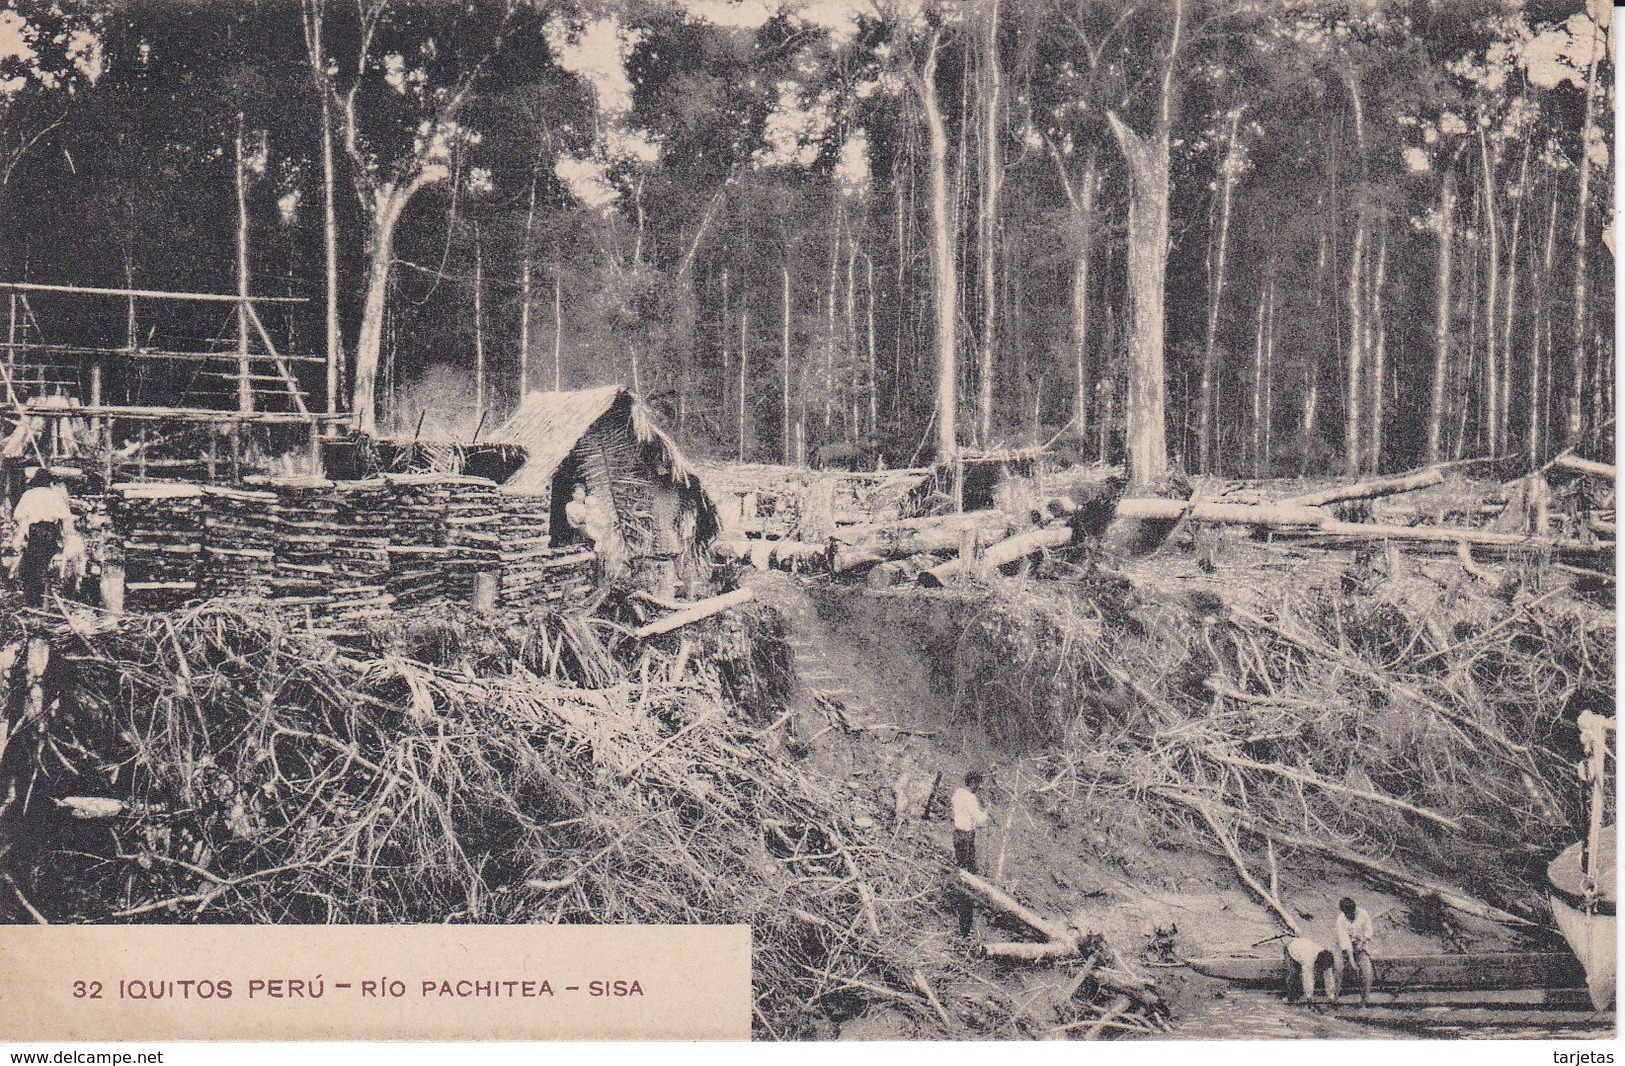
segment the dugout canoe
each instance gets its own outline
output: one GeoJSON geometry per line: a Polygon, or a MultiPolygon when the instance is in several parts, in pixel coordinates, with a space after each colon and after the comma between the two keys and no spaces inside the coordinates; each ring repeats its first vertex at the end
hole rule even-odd
{"type": "MultiPolygon", "coordinates": [[[[1563,953],[1498,953],[1418,955],[1374,957],[1374,989],[1388,992],[1407,991],[1483,991],[1492,990],[1585,988],[1585,971],[1573,956],[1563,953]]],[[[1187,960],[1192,970],[1242,985],[1284,990],[1289,967],[1281,956],[1229,955],[1187,960]]]]}

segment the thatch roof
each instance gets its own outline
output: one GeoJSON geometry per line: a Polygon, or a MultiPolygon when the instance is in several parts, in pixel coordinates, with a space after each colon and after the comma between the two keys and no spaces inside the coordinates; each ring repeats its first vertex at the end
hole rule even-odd
{"type": "Polygon", "coordinates": [[[639,442],[660,447],[670,465],[675,484],[699,494],[703,507],[714,511],[714,506],[694,469],[690,466],[674,442],[655,423],[651,412],[622,385],[613,385],[587,390],[558,392],[537,390],[528,394],[513,415],[486,439],[492,443],[521,445],[527,450],[528,460],[504,485],[507,490],[525,493],[549,492],[555,472],[586,432],[603,417],[621,408],[639,442]]]}

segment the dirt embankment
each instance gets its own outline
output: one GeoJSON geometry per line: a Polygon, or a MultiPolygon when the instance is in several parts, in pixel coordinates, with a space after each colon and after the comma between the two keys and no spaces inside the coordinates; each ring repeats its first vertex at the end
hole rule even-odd
{"type": "MultiPolygon", "coordinates": [[[[1540,869],[1579,823],[1566,724],[1586,705],[1612,695],[1612,615],[1540,587],[1481,589],[1452,568],[1383,571],[1383,563],[1276,569],[1266,554],[1243,582],[1238,561],[1214,574],[1169,564],[1132,574],[932,592],[802,586],[784,574],[758,575],[757,593],[783,620],[799,681],[793,696],[797,747],[810,773],[840,786],[863,830],[911,842],[945,862],[952,849],[945,799],[968,768],[985,770],[993,823],[982,835],[982,872],[1038,909],[1103,933],[1118,951],[1154,973],[1188,1022],[1181,1035],[1364,1035],[1364,1029],[1277,1008],[1157,961],[1247,950],[1282,931],[1283,921],[1243,883],[1217,832],[1306,934],[1330,942],[1337,899],[1352,894],[1376,915],[1383,953],[1562,948],[1545,927],[1540,869]],[[1519,927],[1468,913],[1475,906],[1528,921],[1519,927]],[[1336,860],[1338,851],[1372,863],[1390,878],[1336,860]],[[1171,948],[1154,934],[1176,928],[1171,948]]],[[[971,962],[966,981],[992,981],[1032,1031],[1059,1015],[1052,997],[1067,973],[971,962]]],[[[945,905],[920,946],[963,954],[945,905]]],[[[873,1020],[845,1028],[846,1035],[889,1035],[873,1020]]]]}

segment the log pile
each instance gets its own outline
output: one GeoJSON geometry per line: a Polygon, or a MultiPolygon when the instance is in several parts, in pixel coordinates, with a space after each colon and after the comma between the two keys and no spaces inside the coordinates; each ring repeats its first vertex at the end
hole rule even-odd
{"type": "Polygon", "coordinates": [[[161,610],[178,605],[197,594],[204,533],[204,510],[201,504],[202,491],[195,485],[158,483],[114,485],[109,500],[109,509],[125,564],[127,603],[161,610]]]}
{"type": "Polygon", "coordinates": [[[488,480],[446,475],[388,475],[363,481],[335,482],[313,477],[254,477],[240,487],[175,483],[117,484],[106,500],[112,535],[96,549],[96,561],[126,563],[126,606],[135,609],[170,609],[190,601],[214,598],[261,598],[302,616],[349,624],[385,616],[393,607],[426,604],[448,597],[470,603],[480,574],[496,578],[499,602],[521,607],[584,598],[593,583],[595,554],[579,546],[550,547],[546,499],[509,496],[488,480]]]}
{"type": "Polygon", "coordinates": [[[236,595],[262,597],[270,596],[275,572],[275,546],[277,541],[276,496],[274,492],[207,484],[203,490],[209,506],[205,520],[204,561],[201,592],[207,597],[236,595]]]}
{"type": "Polygon", "coordinates": [[[450,490],[445,517],[445,544],[448,549],[444,564],[447,595],[466,601],[472,596],[476,576],[480,574],[499,574],[501,569],[500,546],[503,540],[500,492],[494,483],[474,478],[458,478],[448,481],[450,490]]]}
{"type": "Polygon", "coordinates": [[[387,548],[390,542],[392,509],[390,489],[380,478],[364,481],[335,483],[336,526],[330,542],[335,576],[333,585],[334,599],[330,609],[338,621],[355,621],[384,616],[395,600],[385,589],[391,561],[387,548]]]}
{"type": "Polygon", "coordinates": [[[386,588],[401,607],[432,602],[446,594],[441,564],[448,552],[444,542],[443,514],[450,499],[450,489],[442,477],[426,474],[384,475],[393,492],[392,525],[388,552],[391,562],[386,588]]]}
{"type": "Polygon", "coordinates": [[[551,545],[548,501],[545,497],[503,494],[499,502],[502,536],[499,555],[502,576],[500,590],[501,603],[514,606],[529,606],[582,598],[592,586],[595,556],[591,550],[580,544],[555,547],[551,545]]]}

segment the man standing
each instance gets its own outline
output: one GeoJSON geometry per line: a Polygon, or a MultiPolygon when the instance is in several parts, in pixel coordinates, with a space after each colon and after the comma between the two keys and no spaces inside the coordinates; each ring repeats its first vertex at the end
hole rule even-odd
{"type": "MultiPolygon", "coordinates": [[[[978,771],[966,772],[963,787],[955,790],[952,797],[955,861],[957,868],[973,874],[978,872],[976,852],[976,830],[989,821],[989,816],[982,806],[976,791],[984,779],[978,771]]],[[[960,936],[970,937],[974,923],[974,912],[971,898],[961,887],[957,899],[960,936]]]]}
{"type": "Polygon", "coordinates": [[[1368,949],[1374,935],[1373,926],[1369,913],[1358,907],[1353,898],[1345,897],[1339,903],[1340,912],[1336,922],[1336,927],[1339,973],[1352,966],[1360,974],[1362,989],[1362,1005],[1368,1005],[1375,970],[1368,949]]]}
{"type": "Polygon", "coordinates": [[[22,585],[26,606],[41,607],[52,562],[73,532],[73,522],[66,492],[54,479],[48,470],[42,467],[30,478],[30,486],[17,502],[13,515],[15,528],[11,547],[19,554],[12,574],[22,585]]]}

